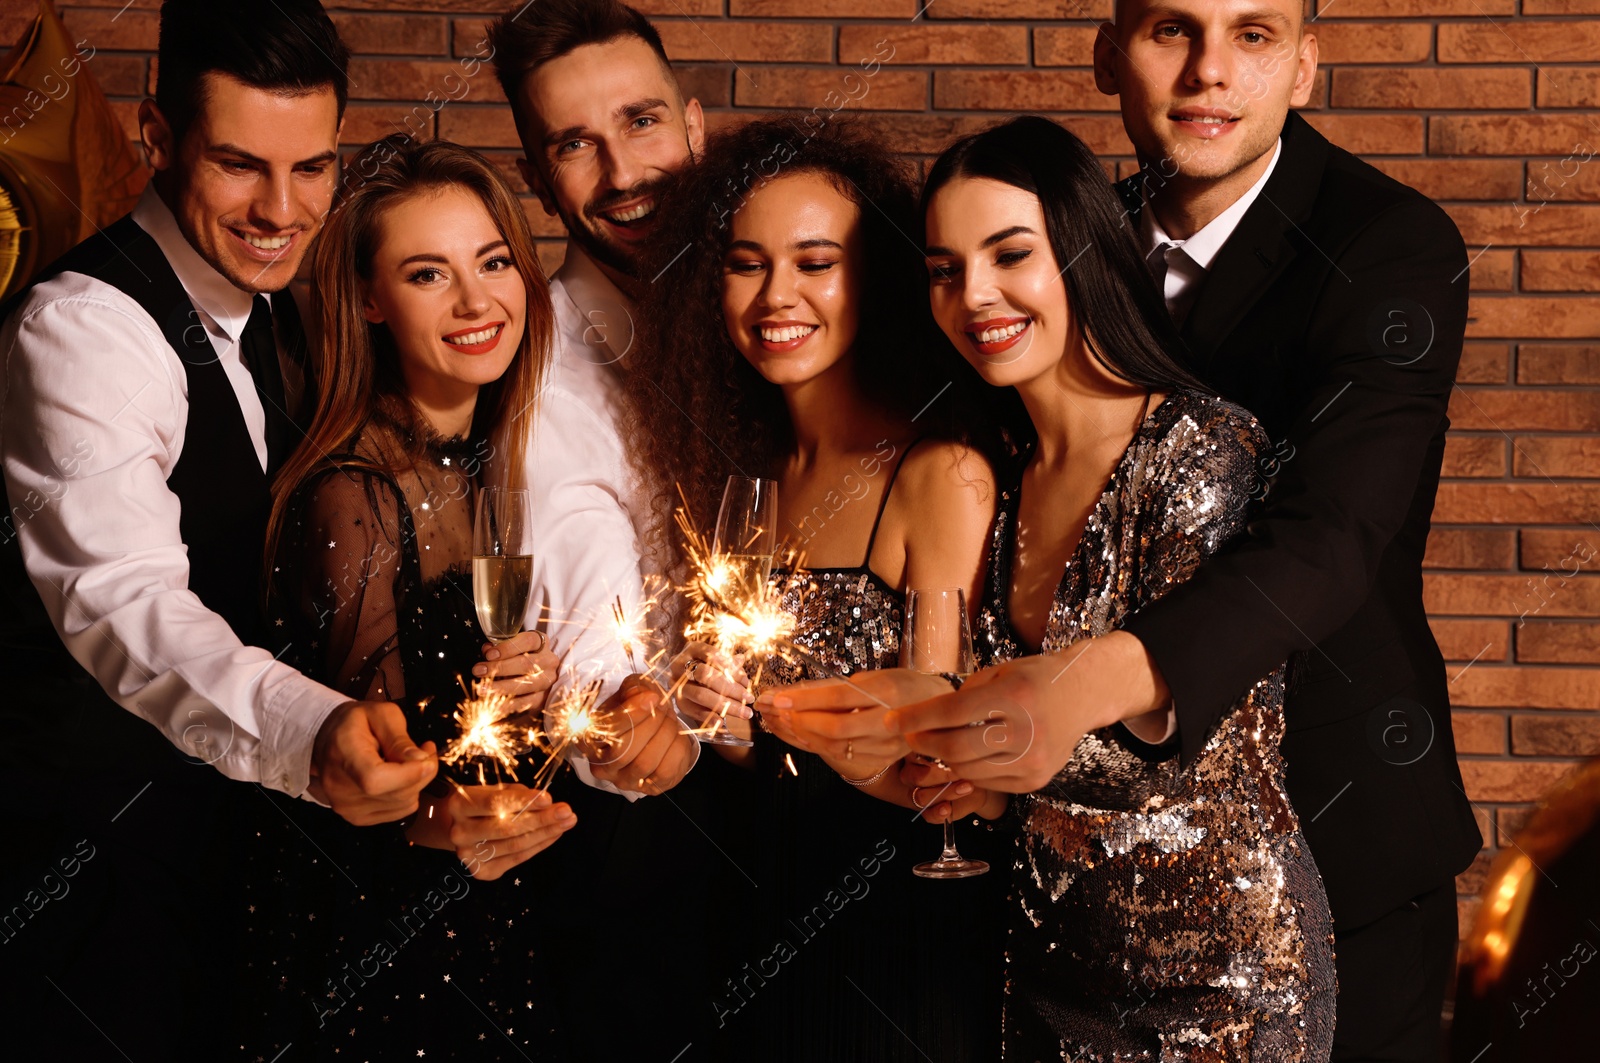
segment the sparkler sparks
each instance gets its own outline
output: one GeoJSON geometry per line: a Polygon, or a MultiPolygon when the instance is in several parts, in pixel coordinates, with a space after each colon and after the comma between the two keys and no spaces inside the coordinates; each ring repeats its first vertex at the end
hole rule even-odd
{"type": "Polygon", "coordinates": [[[564,761],[565,752],[575,743],[603,744],[617,736],[607,715],[599,711],[598,705],[602,682],[597,679],[585,683],[564,688],[554,694],[545,711],[546,727],[540,744],[547,757],[537,770],[530,785],[534,790],[545,790],[564,761]]]}
{"type": "Polygon", "coordinates": [[[491,681],[485,678],[475,681],[467,699],[459,703],[454,716],[460,727],[459,735],[447,745],[440,758],[443,763],[453,766],[464,761],[476,762],[478,783],[486,785],[488,770],[492,765],[497,782],[506,774],[514,775],[521,756],[536,747],[538,731],[515,713],[512,697],[494,691],[491,681]]]}

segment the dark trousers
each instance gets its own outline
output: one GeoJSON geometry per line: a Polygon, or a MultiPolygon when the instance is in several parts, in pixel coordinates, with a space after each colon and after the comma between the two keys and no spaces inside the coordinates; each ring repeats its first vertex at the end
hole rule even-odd
{"type": "Polygon", "coordinates": [[[1373,922],[1336,935],[1336,965],[1338,976],[1337,1021],[1332,1059],[1337,1063],[1436,1063],[1440,1058],[1442,1005],[1456,958],[1459,931],[1454,880],[1407,902],[1373,922]]]}

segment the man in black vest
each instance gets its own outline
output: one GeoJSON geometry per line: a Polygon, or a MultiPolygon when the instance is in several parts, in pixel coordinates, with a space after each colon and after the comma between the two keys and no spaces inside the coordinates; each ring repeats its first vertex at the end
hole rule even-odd
{"type": "MultiPolygon", "coordinates": [[[[1327,888],[1335,922],[1339,981],[1335,1060],[1437,1059],[1441,1007],[1457,943],[1454,880],[1482,844],[1456,766],[1444,666],[1422,606],[1421,569],[1466,318],[1468,261],[1456,227],[1438,206],[1327,141],[1289,108],[1309,102],[1318,52],[1298,0],[1122,0],[1096,41],[1096,78],[1101,91],[1119,96],[1125,127],[1144,169],[1118,188],[1199,376],[1256,415],[1277,444],[1258,469],[1267,500],[1246,538],[1206,563],[1193,579],[1128,621],[1125,630],[979,673],[960,691],[888,715],[918,752],[945,758],[955,776],[1010,793],[1036,791],[1063,768],[1084,732],[1121,720],[1150,742],[1176,739],[1186,761],[1200,752],[1218,719],[1253,683],[1287,658],[1292,663],[1284,745],[1288,788],[1327,888]]],[[[905,677],[888,673],[868,690],[897,702],[925,696],[905,677]]],[[[796,706],[868,706],[866,699],[822,692],[793,696],[796,706]]],[[[912,784],[941,783],[944,773],[912,771],[912,784]]]]}
{"type": "Polygon", "coordinates": [[[1,622],[0,774],[12,799],[21,860],[8,859],[0,926],[7,994],[63,1058],[188,1056],[213,1033],[229,1033],[209,989],[225,982],[231,897],[215,888],[229,802],[266,802],[224,776],[323,801],[355,824],[389,822],[413,811],[438,762],[410,741],[396,705],[352,702],[276,660],[258,618],[270,477],[300,438],[291,415],[308,391],[300,371],[304,335],[288,286],[331,205],[338,175],[337,141],[347,94],[347,52],[316,0],[218,4],[209,0],[168,0],[162,10],[157,97],[140,105],[140,134],[155,177],[135,210],[58,261],[9,307],[0,342],[5,362],[0,448],[10,513],[0,528],[1,622]]]}

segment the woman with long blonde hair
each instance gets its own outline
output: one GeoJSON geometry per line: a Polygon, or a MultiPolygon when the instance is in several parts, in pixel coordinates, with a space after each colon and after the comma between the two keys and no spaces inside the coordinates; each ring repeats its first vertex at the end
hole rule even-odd
{"type": "MultiPolygon", "coordinates": [[[[473,502],[489,471],[516,484],[551,340],[553,312],[525,216],[513,192],[485,159],[458,145],[393,137],[370,146],[350,166],[351,181],[314,249],[312,315],[319,328],[310,373],[319,390],[309,433],[278,476],[269,533],[268,614],[291,660],[306,672],[356,698],[396,701],[423,750],[439,749],[458,728],[452,710],[475,677],[486,677],[527,713],[539,709],[558,667],[537,632],[483,646],[471,592],[473,502]]],[[[527,948],[509,947],[519,916],[531,933],[539,920],[528,892],[493,880],[551,844],[576,821],[570,807],[516,783],[485,787],[443,772],[399,837],[386,828],[356,828],[301,802],[278,801],[283,816],[256,836],[252,955],[292,1006],[263,1014],[274,1045],[314,1042],[336,1028],[340,1043],[445,1057],[464,1039],[458,998],[440,978],[449,971],[502,1031],[515,1027],[517,1055],[544,1059],[553,1049],[536,1013],[509,1010],[537,997],[527,948]]]]}

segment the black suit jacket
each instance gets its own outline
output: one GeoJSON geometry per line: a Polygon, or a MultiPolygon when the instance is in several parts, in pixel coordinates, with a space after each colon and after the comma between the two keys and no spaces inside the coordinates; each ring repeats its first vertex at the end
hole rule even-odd
{"type": "MultiPolygon", "coordinates": [[[[1467,257],[1456,226],[1436,204],[1335,146],[1291,112],[1274,174],[1210,266],[1181,329],[1193,368],[1225,397],[1252,411],[1278,445],[1261,463],[1267,500],[1243,539],[1202,566],[1193,579],[1131,619],[1126,627],[1147,646],[1173,691],[1184,758],[1196,756],[1219,718],[1249,686],[1287,658],[1291,661],[1284,750],[1289,791],[1326,884],[1338,929],[1358,927],[1445,881],[1468,865],[1482,844],[1456,766],[1444,665],[1423,609],[1421,569],[1448,425],[1446,410],[1461,352],[1468,302],[1467,257]]],[[[1161,176],[1148,171],[1118,185],[1136,227],[1144,200],[1161,196],[1161,176]]]]}

